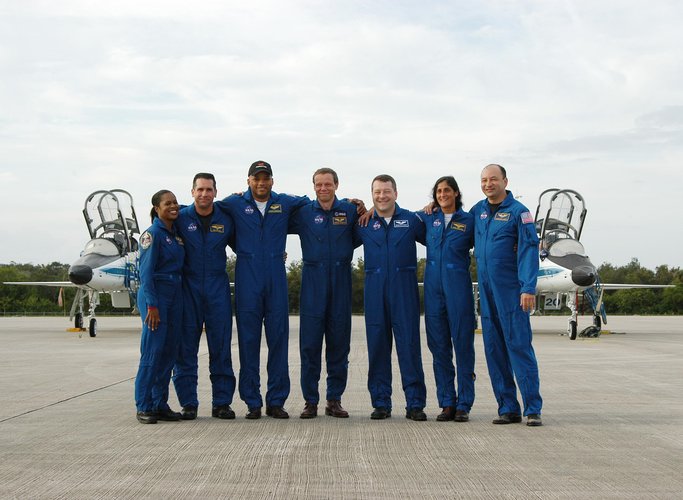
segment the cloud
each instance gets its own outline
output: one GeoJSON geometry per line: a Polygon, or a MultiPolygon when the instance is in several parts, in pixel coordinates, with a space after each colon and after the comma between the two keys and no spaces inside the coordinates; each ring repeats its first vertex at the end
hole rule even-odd
{"type": "MultiPolygon", "coordinates": [[[[83,2],[17,2],[0,7],[0,150],[0,213],[14,213],[16,205],[29,221],[41,220],[49,235],[25,234],[28,223],[11,223],[10,244],[0,251],[0,262],[26,257],[38,262],[45,251],[40,237],[69,240],[58,259],[71,260],[80,250],[84,233],[78,214],[85,196],[96,189],[122,186],[132,192],[138,207],[145,207],[152,193],[161,186],[176,190],[182,200],[188,194],[190,177],[197,171],[215,171],[222,195],[244,187],[247,166],[258,157],[273,162],[277,189],[295,193],[310,192],[310,172],[323,164],[338,169],[345,194],[366,194],[373,174],[387,171],[398,178],[403,206],[416,208],[425,203],[432,181],[445,173],[455,173],[470,204],[480,197],[478,177],[481,166],[494,161],[508,166],[514,191],[530,206],[540,191],[551,186],[575,188],[586,195],[591,213],[611,213],[629,187],[616,183],[639,182],[639,201],[650,207],[665,200],[680,180],[681,139],[680,48],[683,43],[678,24],[683,6],[673,1],[658,2],[645,9],[637,2],[456,2],[358,1],[218,2],[83,2]],[[651,186],[659,171],[670,181],[660,190],[651,186]],[[28,184],[33,197],[21,196],[28,184]]],[[[636,256],[645,264],[683,261],[667,249],[675,244],[650,245],[639,255],[627,255],[631,243],[620,233],[606,237],[615,244],[596,247],[622,263],[636,256]]],[[[652,228],[655,235],[667,234],[666,223],[637,214],[631,222],[652,228]]],[[[603,239],[612,222],[602,222],[594,227],[603,239]]]]}

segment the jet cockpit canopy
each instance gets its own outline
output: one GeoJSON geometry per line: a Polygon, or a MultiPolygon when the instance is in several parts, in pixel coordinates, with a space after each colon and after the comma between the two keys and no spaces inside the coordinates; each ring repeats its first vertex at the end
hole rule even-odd
{"type": "Polygon", "coordinates": [[[135,235],[140,235],[140,231],[131,195],[126,191],[121,189],[99,190],[92,193],[86,198],[83,213],[90,236],[91,241],[86,247],[87,253],[95,253],[110,254],[114,246],[119,255],[123,255],[128,252],[137,251],[138,245],[135,235]]]}
{"type": "Polygon", "coordinates": [[[535,217],[537,233],[541,242],[542,249],[551,254],[559,256],[570,254],[586,255],[583,246],[579,242],[587,210],[582,196],[574,190],[552,188],[541,193],[535,217]]]}

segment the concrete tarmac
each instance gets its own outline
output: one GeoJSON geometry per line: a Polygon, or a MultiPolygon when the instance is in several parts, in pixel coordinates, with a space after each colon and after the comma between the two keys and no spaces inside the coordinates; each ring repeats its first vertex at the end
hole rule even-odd
{"type": "MultiPolygon", "coordinates": [[[[565,317],[534,317],[534,343],[540,367],[544,427],[531,428],[521,424],[498,426],[490,424],[497,410],[485,364],[481,334],[476,336],[477,398],[468,423],[439,422],[430,354],[423,340],[423,357],[428,390],[428,422],[414,422],[404,418],[404,398],[394,357],[394,413],[387,421],[370,421],[371,405],[366,387],[367,357],[363,317],[354,317],[349,383],[342,403],[352,415],[348,420],[322,416],[309,421],[297,418],[303,406],[299,384],[298,317],[290,318],[290,368],[292,391],[286,406],[292,419],[245,421],[246,407],[235,394],[236,421],[211,418],[208,358],[204,341],[200,351],[200,417],[194,421],[140,425],[135,418],[133,389],[139,354],[140,319],[100,317],[98,338],[67,332],[68,322],[62,318],[0,318],[0,498],[434,498],[683,498],[683,321],[681,317],[610,317],[607,326],[614,334],[574,341],[556,334],[566,328],[565,317]]],[[[233,364],[238,369],[236,334],[233,336],[233,364]]],[[[260,373],[265,388],[265,339],[260,373]]],[[[172,389],[171,407],[179,408],[172,389]]],[[[588,326],[590,319],[582,317],[580,327],[588,326]]],[[[324,373],[320,393],[325,394],[324,373]]]]}

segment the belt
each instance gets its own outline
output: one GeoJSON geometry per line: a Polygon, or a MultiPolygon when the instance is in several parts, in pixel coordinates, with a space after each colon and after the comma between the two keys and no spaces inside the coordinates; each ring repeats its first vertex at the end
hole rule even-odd
{"type": "Polygon", "coordinates": [[[198,272],[189,271],[185,271],[184,274],[187,278],[214,277],[218,277],[227,276],[227,273],[225,269],[218,271],[209,271],[204,273],[198,272]]]}
{"type": "Polygon", "coordinates": [[[248,253],[239,252],[236,254],[238,258],[246,259],[267,258],[278,258],[284,260],[285,254],[283,253],[272,253],[268,254],[268,253],[264,254],[248,253]]]}
{"type": "MultiPolygon", "coordinates": [[[[393,268],[394,272],[416,271],[416,267],[414,266],[405,266],[403,267],[397,267],[393,268]]],[[[370,274],[381,273],[383,268],[379,267],[381,268],[369,269],[365,269],[365,274],[370,274]]]]}
{"type": "Polygon", "coordinates": [[[161,280],[177,282],[181,282],[182,280],[182,275],[177,273],[154,273],[152,277],[156,280],[161,280]]]}
{"type": "Polygon", "coordinates": [[[321,262],[310,261],[304,260],[303,262],[305,266],[318,267],[324,267],[328,265],[329,264],[336,266],[346,266],[351,264],[351,261],[346,260],[342,261],[338,261],[326,262],[325,261],[321,262]]]}

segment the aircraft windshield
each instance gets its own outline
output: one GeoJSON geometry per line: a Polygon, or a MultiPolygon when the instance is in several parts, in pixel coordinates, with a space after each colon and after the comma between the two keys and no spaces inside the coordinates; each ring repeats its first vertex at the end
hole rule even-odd
{"type": "Polygon", "coordinates": [[[553,239],[567,237],[576,240],[580,240],[583,224],[586,214],[586,210],[584,201],[580,194],[575,191],[567,189],[562,190],[554,188],[545,191],[540,195],[535,219],[537,232],[542,240],[554,233],[553,239]],[[558,234],[563,232],[565,236],[558,234]]]}
{"type": "MultiPolygon", "coordinates": [[[[140,232],[132,202],[132,196],[127,192],[120,189],[114,189],[109,191],[103,190],[96,191],[90,194],[85,202],[83,213],[92,240],[103,239],[113,240],[120,251],[134,251],[138,248],[134,236],[140,234],[140,232]]],[[[108,255],[97,249],[96,253],[103,255],[108,255]]]]}
{"type": "Polygon", "coordinates": [[[551,244],[549,251],[550,256],[557,257],[562,257],[573,254],[578,255],[585,256],[585,251],[583,245],[579,242],[575,240],[567,238],[558,240],[551,244]]]}
{"type": "Polygon", "coordinates": [[[120,255],[119,250],[116,245],[112,240],[101,238],[97,238],[88,242],[85,247],[81,255],[84,256],[90,254],[96,254],[104,256],[116,256],[120,255]]]}

